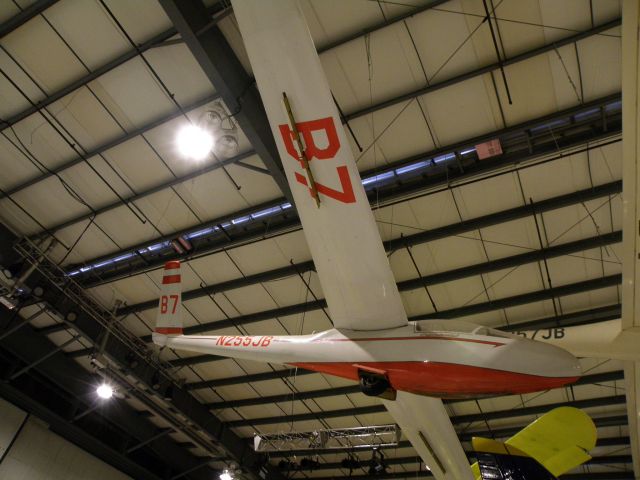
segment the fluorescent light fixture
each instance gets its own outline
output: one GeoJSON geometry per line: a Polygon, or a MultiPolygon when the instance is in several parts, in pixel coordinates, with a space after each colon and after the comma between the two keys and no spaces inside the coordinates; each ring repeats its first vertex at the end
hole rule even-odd
{"type": "Polygon", "coordinates": [[[157,244],[150,245],[146,248],[150,251],[154,251],[159,249],[163,247],[163,244],[161,243],[159,243],[157,244]]]}
{"type": "Polygon", "coordinates": [[[113,259],[113,262],[116,263],[130,258],[134,256],[134,253],[129,252],[129,253],[124,254],[113,259]]]}
{"type": "Polygon", "coordinates": [[[208,227],[210,228],[207,228],[190,233],[186,236],[190,239],[192,239],[200,237],[211,233],[215,231],[215,228],[208,227]]]}
{"type": "Polygon", "coordinates": [[[429,165],[427,161],[420,161],[418,162],[407,165],[406,166],[397,168],[395,171],[397,175],[401,175],[420,169],[425,168],[429,165]]]}
{"type": "Polygon", "coordinates": [[[220,474],[219,479],[222,480],[233,480],[233,478],[231,474],[230,474],[228,470],[225,470],[220,474]]]}
{"type": "Polygon", "coordinates": [[[105,383],[104,383],[97,387],[96,392],[99,397],[103,399],[110,399],[113,395],[113,388],[109,385],[105,383]]]}
{"type": "Polygon", "coordinates": [[[251,214],[251,217],[255,219],[266,215],[270,215],[278,213],[282,210],[281,209],[278,205],[274,207],[268,208],[264,210],[259,211],[255,213],[251,214]]]}
{"type": "Polygon", "coordinates": [[[250,220],[251,220],[251,216],[249,215],[241,217],[234,219],[232,219],[231,222],[234,226],[235,225],[246,222],[250,220]]]}
{"type": "Polygon", "coordinates": [[[182,128],[179,132],[176,139],[178,148],[181,154],[186,157],[195,160],[204,160],[210,153],[214,144],[214,140],[211,134],[210,134],[203,129],[193,125],[189,125],[182,128]]]}
{"type": "Polygon", "coordinates": [[[385,172],[362,180],[362,184],[365,186],[383,181],[384,180],[391,178],[395,175],[395,173],[392,169],[392,171],[385,172]]]}
{"type": "Polygon", "coordinates": [[[451,153],[447,154],[446,154],[438,156],[433,158],[432,161],[436,164],[449,160],[455,159],[455,154],[451,153]]]}
{"type": "Polygon", "coordinates": [[[114,262],[117,261],[114,259],[107,259],[107,260],[97,263],[91,265],[91,268],[99,268],[114,262]]]}

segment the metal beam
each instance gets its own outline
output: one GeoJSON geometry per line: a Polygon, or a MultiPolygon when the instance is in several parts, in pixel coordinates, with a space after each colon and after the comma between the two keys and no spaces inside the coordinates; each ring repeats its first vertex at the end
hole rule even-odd
{"type": "Polygon", "coordinates": [[[363,37],[386,27],[407,19],[429,10],[438,7],[449,0],[431,0],[430,2],[422,6],[417,7],[407,12],[376,24],[362,29],[355,32],[344,35],[337,39],[319,47],[317,52],[320,54],[343,45],[352,41],[363,37]]]}
{"type": "MultiPolygon", "coordinates": [[[[187,291],[182,293],[182,300],[186,301],[235,289],[247,286],[284,278],[299,273],[304,273],[315,269],[313,261],[308,261],[289,266],[278,268],[272,270],[251,275],[187,291]]],[[[158,299],[154,299],[136,304],[123,307],[117,311],[117,315],[127,315],[133,313],[137,313],[148,309],[157,307],[158,299]]]]}
{"type": "Polygon", "coordinates": [[[159,430],[159,432],[140,442],[126,449],[126,453],[129,454],[137,450],[159,438],[160,438],[175,432],[172,428],[167,428],[159,430]]]}
{"type": "Polygon", "coordinates": [[[413,320],[438,319],[448,319],[517,306],[538,301],[547,300],[556,297],[560,297],[603,288],[620,285],[622,278],[621,273],[612,275],[575,283],[527,293],[476,304],[464,306],[427,314],[416,315],[410,318],[413,320]]]}
{"type": "MultiPolygon", "coordinates": [[[[131,50],[101,66],[95,70],[39,101],[36,107],[32,106],[4,121],[0,121],[0,128],[3,130],[36,112],[39,108],[43,108],[51,104],[130,60],[138,55],[150,49],[167,43],[171,37],[178,35],[174,27],[160,33],[138,46],[138,50],[131,50]]],[[[417,8],[407,13],[344,37],[321,50],[325,51],[329,48],[334,48],[369,33],[439,5],[444,0],[434,0],[431,4],[417,8]]],[[[12,19],[0,26],[0,38],[37,14],[59,0],[39,0],[12,19]]],[[[33,178],[9,191],[9,195],[48,178],[49,173],[41,176],[33,178]]],[[[63,226],[59,226],[51,229],[53,231],[65,227],[83,220],[85,217],[74,220],[63,226]]],[[[216,4],[207,10],[210,15],[215,14],[219,9],[216,4]]],[[[105,210],[106,211],[116,207],[120,203],[115,203],[112,207],[105,210]]],[[[0,198],[4,198],[1,193],[0,198]]]]}
{"type": "Polygon", "coordinates": [[[621,22],[621,17],[597,26],[588,30],[564,38],[548,44],[522,53],[513,57],[477,69],[440,82],[434,82],[429,85],[386,101],[381,102],[348,114],[344,117],[347,121],[411,100],[415,98],[438,90],[497,70],[502,66],[507,66],[515,64],[545,53],[553,51],[563,46],[572,44],[579,41],[620,26],[621,22]]]}
{"type": "MultiPolygon", "coordinates": [[[[548,199],[538,202],[483,216],[390,241],[385,243],[386,250],[394,250],[433,240],[530,216],[534,213],[541,213],[594,199],[619,193],[622,187],[622,181],[615,181],[610,183],[548,199]]],[[[253,240],[264,239],[264,225],[259,222],[252,224],[243,224],[244,233],[240,236],[236,235],[232,237],[228,234],[215,241],[207,240],[203,248],[200,248],[196,256],[191,252],[187,258],[196,258],[214,251],[227,249],[237,245],[249,243],[253,240]]],[[[177,254],[169,255],[164,254],[155,258],[144,258],[144,262],[124,273],[118,270],[113,273],[102,271],[96,280],[90,279],[83,282],[84,287],[91,287],[156,268],[169,260],[185,257],[177,254]]],[[[279,220],[270,219],[269,230],[272,236],[281,231],[290,231],[300,228],[298,219],[287,209],[279,220]],[[281,227],[277,227],[280,221],[281,227]]],[[[194,231],[194,228],[204,228],[224,222],[239,215],[247,215],[256,211],[255,206],[213,221],[173,234],[180,235],[194,231]]],[[[132,247],[119,253],[144,249],[150,243],[144,243],[132,247]]],[[[91,264],[112,258],[113,254],[87,261],[91,264]]],[[[277,201],[259,205],[260,209],[279,204],[277,201]]],[[[153,240],[157,242],[173,238],[173,235],[153,240]]]]}
{"type": "Polygon", "coordinates": [[[26,23],[33,18],[39,15],[48,8],[56,3],[59,0],[37,0],[19,13],[1,24],[0,27],[0,40],[15,30],[26,23]]]}
{"type": "Polygon", "coordinates": [[[171,360],[169,362],[170,365],[175,368],[180,368],[189,365],[194,365],[227,359],[224,357],[208,354],[199,355],[171,360]]]}
{"type": "MultiPolygon", "coordinates": [[[[636,478],[632,472],[619,471],[614,472],[569,474],[558,477],[559,480],[633,480],[636,478]]],[[[348,478],[356,480],[396,480],[403,479],[412,480],[418,478],[433,478],[430,472],[420,469],[420,470],[391,473],[378,474],[373,476],[367,475],[354,475],[348,478]]],[[[313,476],[314,480],[337,480],[342,477],[331,476],[323,477],[317,477],[313,476]]]]}
{"type": "MultiPolygon", "coordinates": [[[[233,164],[254,154],[254,151],[248,151],[230,158],[214,162],[200,169],[162,183],[143,191],[124,198],[125,204],[131,204],[139,200],[169,188],[176,186],[205,174],[233,164]]],[[[123,205],[123,202],[117,201],[97,208],[92,211],[54,225],[48,229],[51,232],[55,232],[91,218],[95,215],[96,217],[102,214],[110,211],[123,205]]]]}
{"type": "MultiPolygon", "coordinates": [[[[118,67],[138,55],[138,51],[131,50],[101,66],[94,71],[69,84],[40,101],[38,106],[42,108],[51,104],[77,89],[86,85],[100,76],[118,67]]],[[[335,48],[366,34],[378,30],[396,22],[417,14],[441,4],[443,0],[434,0],[432,4],[419,7],[405,14],[345,36],[329,45],[323,47],[319,52],[324,52],[331,48],[335,48]]],[[[42,11],[59,0],[39,0],[33,4],[15,17],[0,26],[0,38],[42,11]]],[[[150,49],[167,44],[168,40],[179,33],[173,27],[160,33],[137,47],[141,54],[150,49]]],[[[30,107],[24,111],[17,114],[0,124],[3,129],[18,122],[37,111],[36,107],[30,107]]],[[[214,15],[221,9],[217,7],[220,2],[215,2],[213,7],[208,9],[209,15],[214,15]]]]}
{"type": "MultiPolygon", "coordinates": [[[[347,452],[370,451],[370,447],[346,446],[343,448],[306,449],[288,450],[284,450],[269,452],[270,458],[292,457],[310,455],[321,455],[334,454],[342,452],[347,452]]],[[[625,436],[619,437],[597,438],[596,447],[624,445],[629,445],[629,437],[625,436]]],[[[382,446],[378,447],[383,450],[388,449],[394,449],[409,448],[413,446],[408,440],[400,440],[397,445],[382,446]]],[[[494,436],[488,431],[486,436],[475,432],[470,433],[475,436],[485,436],[493,438],[499,438],[494,436]]],[[[521,428],[511,427],[517,432],[521,428]]],[[[522,425],[523,429],[526,425],[522,425]]]]}
{"type": "MultiPolygon", "coordinates": [[[[584,463],[583,465],[597,465],[610,464],[631,463],[631,455],[604,455],[597,457],[592,457],[589,461],[584,463]]],[[[409,465],[417,463],[422,463],[423,461],[420,457],[415,455],[413,456],[405,457],[385,458],[385,464],[390,465],[409,465]]],[[[348,470],[343,467],[340,461],[336,462],[331,462],[321,463],[313,469],[315,470],[330,470],[337,469],[348,470]]],[[[470,451],[465,451],[468,458],[474,461],[477,457],[477,452],[472,450],[470,451]]],[[[361,462],[361,467],[367,467],[367,460],[364,458],[361,462]]],[[[315,455],[315,451],[309,451],[308,455],[315,455]]],[[[370,451],[366,451],[367,454],[371,455],[370,451]]]]}
{"type": "MultiPolygon", "coordinates": [[[[119,66],[138,55],[138,51],[131,50],[118,57],[117,57],[57,91],[38,101],[35,106],[32,106],[0,122],[0,129],[4,130],[38,111],[38,110],[48,106],[69,94],[119,66]]],[[[155,36],[139,45],[140,51],[144,52],[155,45],[168,39],[177,33],[174,29],[170,29],[155,36]]],[[[35,183],[39,181],[39,179],[35,179],[35,183]]]]}
{"type": "Polygon", "coordinates": [[[386,408],[381,404],[377,404],[363,407],[354,407],[335,410],[331,410],[299,414],[280,416],[274,417],[274,416],[237,420],[226,422],[229,428],[233,428],[245,426],[271,425],[281,423],[289,423],[301,421],[319,420],[324,419],[346,417],[387,412],[386,408]]]}
{"type": "MultiPolygon", "coordinates": [[[[619,285],[621,281],[621,274],[616,274],[605,277],[601,277],[589,280],[513,296],[426,314],[420,314],[409,317],[410,322],[429,319],[449,319],[507,308],[563,296],[619,285]]],[[[325,299],[313,301],[235,317],[229,319],[202,323],[184,328],[184,334],[189,335],[198,334],[262,321],[316,310],[327,307],[325,299]]],[[[42,332],[52,333],[65,327],[43,327],[42,332]]],[[[151,342],[151,336],[147,335],[139,338],[146,343],[151,342]]]]}
{"type": "MultiPolygon", "coordinates": [[[[518,433],[525,425],[518,427],[513,427],[498,429],[494,429],[482,431],[469,431],[465,430],[457,435],[461,441],[471,441],[472,437],[476,436],[492,438],[496,439],[501,438],[508,438],[518,433]]],[[[616,426],[623,426],[627,425],[628,421],[626,414],[603,417],[597,417],[592,419],[597,428],[602,428],[616,426]]]]}
{"type": "MultiPolygon", "coordinates": [[[[148,420],[142,417],[125,402],[116,398],[77,422],[71,423],[68,414],[73,411],[69,406],[62,405],[58,411],[53,410],[59,403],[49,394],[34,395],[32,391],[21,393],[20,388],[27,388],[33,384],[32,378],[35,374],[30,371],[28,375],[19,376],[11,375],[8,380],[0,383],[0,390],[4,396],[19,402],[20,406],[38,415],[45,415],[44,419],[53,423],[58,431],[70,441],[78,444],[78,439],[83,439],[83,448],[137,478],[160,479],[161,473],[138,465],[115,446],[105,442],[111,438],[107,435],[101,436],[99,429],[83,431],[81,427],[107,422],[111,423],[127,434],[126,439],[137,439],[142,441],[150,437],[157,431],[157,427],[148,420]]],[[[54,389],[61,389],[67,393],[69,403],[78,402],[91,409],[94,398],[94,386],[97,380],[78,364],[64,355],[56,345],[36,332],[31,326],[27,325],[15,332],[11,336],[0,341],[0,350],[8,352],[22,364],[32,365],[33,372],[52,383],[54,389]],[[46,357],[47,362],[38,362],[46,357]]],[[[159,438],[149,444],[157,456],[157,461],[162,468],[184,469],[198,461],[197,457],[186,451],[175,447],[176,443],[171,438],[159,438]]],[[[11,323],[13,315],[4,308],[0,306],[0,326],[3,330],[11,323]]],[[[125,440],[119,440],[120,445],[125,440]]]]}
{"type": "MultiPolygon", "coordinates": [[[[90,158],[100,154],[129,140],[138,136],[142,135],[155,128],[182,115],[181,111],[175,111],[170,114],[161,116],[151,121],[142,127],[133,130],[106,142],[94,148],[83,156],[86,158],[90,158]]],[[[59,174],[83,162],[83,158],[79,156],[75,157],[58,166],[51,168],[46,172],[31,178],[11,188],[7,189],[4,193],[0,193],[0,199],[13,195],[35,184],[45,180],[55,174],[59,174]]],[[[210,94],[184,108],[188,111],[194,110],[219,98],[217,94],[210,94]]],[[[77,223],[75,219],[72,223],[65,222],[54,227],[55,230],[77,223]]],[[[88,217],[82,216],[77,221],[90,217],[93,214],[89,213],[88,217]]],[[[115,206],[122,205],[119,201],[115,206]]]]}
{"type": "Polygon", "coordinates": [[[73,423],[68,422],[66,418],[55,412],[48,409],[46,405],[38,401],[35,397],[25,394],[21,390],[6,383],[0,381],[0,396],[24,410],[29,412],[46,422],[52,431],[74,444],[79,445],[84,450],[133,478],[145,480],[161,480],[162,477],[146,470],[133,459],[128,458],[115,448],[104,444],[100,439],[73,423]]]}
{"type": "MultiPolygon", "coordinates": [[[[451,281],[476,275],[484,274],[516,266],[570,254],[614,243],[620,243],[623,234],[619,231],[575,241],[500,259],[429,275],[414,279],[399,282],[398,287],[402,292],[423,287],[451,281]]],[[[312,261],[308,261],[263,272],[183,292],[183,302],[222,292],[304,273],[316,269],[312,261]]],[[[126,315],[157,307],[157,298],[147,301],[123,307],[117,311],[117,316],[126,315]]]]}
{"type": "Polygon", "coordinates": [[[622,241],[622,232],[617,231],[603,235],[557,245],[512,256],[429,275],[420,278],[403,281],[398,283],[398,287],[401,291],[405,291],[422,288],[426,285],[429,286],[493,272],[526,264],[550,259],[579,252],[622,241]]]}
{"type": "MultiPolygon", "coordinates": [[[[522,425],[499,429],[495,429],[483,431],[471,431],[465,430],[458,435],[461,442],[467,442],[471,441],[472,437],[484,437],[496,439],[508,438],[516,434],[523,428],[528,425],[523,424],[522,425]]],[[[273,458],[310,455],[316,453],[320,455],[325,454],[337,453],[341,449],[316,449],[312,450],[287,450],[275,452],[270,452],[269,456],[273,458]]],[[[618,415],[607,417],[597,417],[593,419],[594,423],[597,428],[602,428],[627,425],[627,419],[626,415],[618,415]]],[[[597,446],[606,446],[624,444],[628,444],[628,437],[598,439],[597,446]]],[[[391,449],[411,447],[410,441],[400,441],[398,446],[382,447],[391,449]]],[[[344,451],[353,450],[350,448],[345,448],[344,451]]]]}
{"type": "Polygon", "coordinates": [[[385,242],[385,247],[390,251],[401,249],[405,247],[440,239],[499,224],[558,209],[570,206],[590,200],[620,193],[622,188],[622,181],[616,181],[591,188],[554,197],[518,207],[513,208],[433,229],[424,231],[419,233],[385,242]]]}
{"type": "Polygon", "coordinates": [[[295,376],[308,375],[316,373],[308,370],[298,369],[288,369],[284,370],[280,370],[255,374],[246,375],[241,377],[233,377],[195,382],[185,384],[185,388],[188,390],[193,390],[207,388],[217,388],[223,386],[272,380],[295,376]]]}
{"type": "Polygon", "coordinates": [[[614,437],[598,438],[597,440],[596,447],[603,447],[621,445],[626,445],[630,444],[630,437],[626,436],[620,437],[614,437]]]}
{"type": "Polygon", "coordinates": [[[492,420],[508,418],[519,416],[535,415],[547,412],[555,408],[562,406],[570,406],[581,409],[601,407],[603,406],[622,405],[627,401],[625,395],[618,395],[616,396],[599,397],[587,399],[533,406],[501,411],[484,412],[477,414],[458,415],[451,417],[453,424],[463,424],[488,421],[492,420]]]}
{"type": "Polygon", "coordinates": [[[254,81],[248,74],[238,59],[218,26],[214,25],[203,31],[208,25],[208,17],[206,8],[202,0],[160,0],[161,5],[216,90],[221,96],[245,135],[271,174],[274,180],[290,203],[295,206],[282,165],[266,114],[254,81]]]}
{"type": "Polygon", "coordinates": [[[611,305],[573,312],[551,317],[544,319],[538,319],[530,321],[511,324],[499,327],[501,330],[510,331],[523,331],[533,329],[540,329],[558,327],[566,327],[576,325],[582,325],[601,322],[620,318],[621,314],[621,304],[611,305]]]}
{"type": "MultiPolygon", "coordinates": [[[[408,163],[425,158],[431,158],[443,153],[471,148],[476,145],[497,137],[512,135],[515,132],[520,131],[537,124],[554,121],[561,117],[574,115],[580,112],[595,108],[620,99],[620,94],[613,94],[558,112],[493,132],[479,136],[425,153],[395,162],[392,166],[402,166],[408,163]]],[[[127,199],[127,201],[134,201],[195,177],[200,173],[205,173],[210,170],[205,169],[156,186],[141,192],[127,199]]],[[[48,230],[55,231],[91,218],[92,213],[87,213],[58,224],[48,230]]],[[[97,215],[121,206],[121,202],[114,202],[96,210],[97,215]]],[[[608,121],[609,132],[615,131],[615,122],[608,121]]],[[[523,162],[527,156],[519,156],[518,161],[523,162]]],[[[177,237],[181,232],[175,232],[173,238],[177,237]]],[[[282,199],[276,203],[282,203],[286,200],[282,199]]],[[[364,172],[365,176],[372,172],[364,172]]],[[[246,154],[255,154],[251,151],[246,154]]],[[[485,160],[482,165],[487,165],[485,160]]],[[[243,157],[237,157],[237,161],[243,157]]],[[[199,227],[194,227],[191,231],[199,227]]]]}
{"type": "Polygon", "coordinates": [[[291,392],[284,394],[244,399],[210,403],[206,405],[213,410],[219,410],[229,408],[235,408],[292,401],[296,401],[334,396],[360,393],[361,389],[359,385],[350,385],[350,386],[331,388],[302,392],[291,392]]]}
{"type": "MultiPolygon", "coordinates": [[[[398,196],[416,196],[420,192],[437,187],[445,188],[453,181],[480,174],[484,174],[508,165],[520,164],[528,159],[544,154],[592,142],[585,150],[596,148],[593,143],[600,136],[606,136],[618,133],[621,127],[620,113],[610,113],[606,124],[596,128],[592,122],[583,122],[583,128],[574,129],[581,123],[572,118],[578,113],[603,106],[619,99],[619,95],[611,95],[580,106],[515,126],[429,152],[411,157],[390,165],[391,170],[421,160],[430,159],[437,155],[471,149],[477,144],[503,135],[510,138],[505,140],[509,145],[504,154],[493,161],[485,160],[481,162],[465,162],[463,170],[456,169],[438,173],[432,172],[427,176],[412,182],[403,181],[375,190],[371,200],[376,206],[381,202],[388,202],[398,196]],[[548,138],[544,141],[538,137],[532,151],[526,132],[529,128],[555,120],[564,119],[567,126],[573,133],[567,131],[561,135],[556,132],[549,132],[548,138]],[[515,145],[513,134],[521,132],[521,141],[515,145]],[[585,126],[588,133],[585,137],[585,126]]],[[[110,270],[101,269],[99,276],[92,277],[93,271],[78,279],[86,286],[94,286],[155,268],[162,265],[167,259],[166,255],[153,257],[146,253],[145,262],[139,261],[132,265],[124,264],[117,268],[110,266],[110,270]]],[[[256,231],[247,230],[239,237],[237,232],[230,238],[225,237],[215,241],[208,239],[200,245],[194,245],[194,249],[187,258],[197,257],[239,244],[264,237],[264,226],[256,231]]],[[[288,211],[285,217],[270,218],[269,233],[275,234],[301,227],[294,211],[288,211]]],[[[153,240],[158,242],[224,222],[226,219],[217,219],[153,240]]],[[[144,248],[150,242],[146,242],[112,254],[88,260],[86,264],[101,262],[123,253],[144,248]]],[[[224,217],[234,218],[254,212],[272,205],[281,205],[285,199],[279,199],[241,212],[236,212],[224,217]]],[[[372,171],[363,173],[364,176],[381,173],[372,171]]],[[[174,260],[186,256],[175,254],[174,260]]],[[[563,158],[561,152],[556,158],[563,158]]],[[[553,160],[553,156],[544,161],[553,160]]]]}
{"type": "MultiPolygon", "coordinates": [[[[85,76],[43,99],[37,105],[15,115],[4,122],[0,122],[0,128],[5,129],[34,113],[40,108],[45,107],[83,86],[138,55],[137,50],[132,50],[111,61],[85,76]]],[[[374,105],[366,109],[354,112],[346,116],[346,121],[389,106],[474,77],[494,70],[500,67],[498,63],[447,80],[393,99],[374,105]]],[[[620,19],[615,20],[544,47],[530,51],[504,61],[503,65],[515,63],[549,51],[562,45],[571,43],[595,35],[620,24],[620,19]]],[[[161,33],[139,46],[139,51],[143,52],[165,41],[177,33],[175,29],[171,28],[161,33]]],[[[47,178],[47,174],[39,177],[35,177],[9,191],[9,195],[20,190],[47,178]]],[[[358,37],[350,36],[339,43],[331,46],[333,48],[358,37]]],[[[233,102],[226,105],[230,108],[237,103],[234,96],[233,102]]],[[[376,29],[382,27],[372,27],[376,29]]],[[[392,18],[391,23],[395,22],[392,18]]],[[[359,32],[358,36],[363,34],[359,32]]]]}
{"type": "MultiPolygon", "coordinates": [[[[28,241],[23,241],[19,250],[31,263],[39,257],[38,271],[27,279],[26,285],[30,290],[40,287],[44,290],[40,298],[60,318],[73,318],[74,329],[94,345],[100,345],[101,352],[106,358],[125,372],[128,378],[133,378],[148,389],[162,396],[171,406],[176,415],[175,422],[189,430],[199,429],[193,434],[211,438],[215,444],[215,449],[224,449],[225,456],[243,465],[251,476],[257,479],[259,471],[263,480],[282,480],[282,475],[268,464],[264,466],[264,457],[252,450],[248,444],[229,429],[177,381],[165,365],[141,345],[136,338],[121,328],[117,322],[111,322],[112,314],[104,310],[71,281],[60,283],[62,271],[46,257],[42,257],[38,250],[30,250],[28,241]],[[105,338],[106,324],[114,331],[105,338]]],[[[29,354],[33,355],[31,341],[13,341],[14,336],[26,331],[24,327],[6,339],[9,348],[14,345],[21,345],[28,348],[29,354]]],[[[78,364],[60,353],[39,365],[39,368],[53,368],[52,358],[59,358],[82,369],[78,364]]],[[[66,374],[63,381],[78,381],[75,376],[68,374],[69,369],[57,368],[49,375],[53,378],[55,372],[66,374]]],[[[157,433],[157,427],[153,425],[151,430],[137,437],[141,442],[157,433]]],[[[200,474],[212,475],[205,470],[199,469],[190,474],[198,478],[200,474]]],[[[176,452],[164,452],[164,456],[171,462],[176,452]]],[[[170,438],[166,436],[153,441],[153,446],[170,438]]],[[[191,466],[187,465],[178,471],[185,472],[191,466]]],[[[81,385],[86,389],[86,382],[81,385]]]]}
{"type": "MultiPolygon", "coordinates": [[[[459,425],[497,419],[539,414],[561,406],[572,406],[576,408],[592,408],[622,404],[626,404],[626,397],[622,395],[610,397],[602,397],[526,407],[500,411],[486,412],[475,414],[452,416],[451,420],[454,425],[459,425]]],[[[382,404],[368,406],[291,415],[283,417],[273,417],[273,416],[230,421],[226,423],[229,427],[253,426],[265,425],[332,418],[345,417],[386,412],[386,408],[382,404]]]]}

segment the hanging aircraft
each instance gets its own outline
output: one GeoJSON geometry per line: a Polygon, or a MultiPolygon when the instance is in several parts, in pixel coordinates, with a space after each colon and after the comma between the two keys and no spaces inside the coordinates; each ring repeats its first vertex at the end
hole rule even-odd
{"type": "Polygon", "coordinates": [[[563,406],[546,413],[503,443],[492,439],[477,437],[472,437],[472,445],[478,459],[471,467],[476,480],[488,479],[499,480],[552,480],[591,459],[589,452],[596,447],[597,429],[591,418],[584,411],[571,407],[563,406]]]}
{"type": "Polygon", "coordinates": [[[182,336],[180,262],[168,262],[165,268],[154,342],[163,347],[294,366],[359,381],[364,394],[378,396],[438,480],[474,480],[473,475],[441,398],[523,393],[559,387],[575,381],[582,375],[576,358],[561,348],[480,326],[452,321],[408,321],[360,176],[300,6],[295,0],[232,0],[233,7],[257,83],[316,268],[334,328],[325,332],[295,336],[182,336]]]}

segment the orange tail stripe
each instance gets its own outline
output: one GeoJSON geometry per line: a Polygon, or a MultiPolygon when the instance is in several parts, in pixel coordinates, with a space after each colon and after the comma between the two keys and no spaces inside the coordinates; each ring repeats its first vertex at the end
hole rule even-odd
{"type": "Polygon", "coordinates": [[[168,261],[170,262],[166,262],[165,265],[164,269],[167,270],[180,268],[180,261],[168,261]]]}
{"type": "Polygon", "coordinates": [[[162,284],[169,284],[178,283],[181,281],[181,277],[178,273],[178,275],[167,275],[163,277],[163,279],[162,284]]]}

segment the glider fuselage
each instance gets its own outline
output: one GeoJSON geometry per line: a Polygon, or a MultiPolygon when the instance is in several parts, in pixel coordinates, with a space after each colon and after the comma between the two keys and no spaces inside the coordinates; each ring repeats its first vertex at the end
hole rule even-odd
{"type": "Polygon", "coordinates": [[[576,358],[560,348],[477,326],[479,333],[444,330],[428,330],[428,322],[419,322],[405,327],[375,331],[331,330],[309,335],[293,336],[172,336],[156,335],[155,342],[174,348],[231,357],[294,366],[358,381],[361,372],[386,376],[393,389],[443,398],[455,398],[484,395],[517,394],[556,388],[577,380],[581,374],[576,358]]]}

